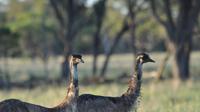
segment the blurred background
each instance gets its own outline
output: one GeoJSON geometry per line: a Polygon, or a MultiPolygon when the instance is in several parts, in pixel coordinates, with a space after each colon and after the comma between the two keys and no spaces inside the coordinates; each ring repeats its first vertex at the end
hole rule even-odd
{"type": "Polygon", "coordinates": [[[119,96],[125,92],[128,87],[128,81],[130,76],[134,71],[135,57],[138,52],[147,52],[157,62],[154,64],[145,64],[143,70],[144,75],[142,89],[142,95],[138,110],[140,112],[198,112],[200,105],[199,101],[200,99],[200,71],[199,67],[200,57],[200,26],[199,22],[200,0],[0,0],[0,101],[10,98],[14,98],[41,105],[51,107],[56,105],[66,96],[66,88],[68,81],[68,58],[70,54],[75,53],[82,54],[85,63],[79,65],[80,93],[88,93],[100,95],[119,96]]]}

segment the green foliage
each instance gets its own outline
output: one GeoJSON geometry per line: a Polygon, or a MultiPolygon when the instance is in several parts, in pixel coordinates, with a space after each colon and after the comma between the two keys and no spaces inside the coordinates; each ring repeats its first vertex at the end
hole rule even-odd
{"type": "Polygon", "coordinates": [[[146,36],[150,36],[155,37],[158,39],[161,38],[161,39],[166,36],[164,28],[157,23],[153,17],[149,17],[149,16],[145,14],[148,12],[142,12],[138,14],[137,20],[138,22],[137,21],[136,36],[137,38],[141,38],[146,36]]]}
{"type": "Polygon", "coordinates": [[[12,32],[9,28],[5,27],[1,27],[0,30],[0,50],[1,54],[0,56],[2,56],[2,55],[6,57],[7,56],[15,55],[18,51],[19,53],[19,35],[18,37],[17,33],[12,32]]]}
{"type": "Polygon", "coordinates": [[[20,29],[26,28],[30,26],[37,28],[40,24],[42,15],[43,15],[45,2],[43,1],[38,0],[34,1],[25,1],[21,2],[16,0],[12,0],[11,2],[10,0],[9,6],[8,4],[9,10],[7,12],[7,24],[12,30],[17,31],[22,30],[20,29]]]}
{"type": "MultiPolygon", "coordinates": [[[[46,1],[37,0],[31,1],[33,0],[27,1],[26,1],[13,0],[9,1],[7,5],[6,4],[7,9],[5,9],[5,12],[1,14],[3,16],[1,21],[0,22],[3,26],[5,26],[11,30],[11,32],[16,32],[19,34],[20,38],[20,47],[23,54],[24,55],[33,56],[37,55],[38,56],[43,56],[51,48],[49,48],[50,46],[53,51],[53,49],[58,47],[60,43],[58,42],[59,40],[54,38],[56,35],[56,30],[57,26],[53,17],[52,18],[48,17],[52,15],[52,13],[50,10],[46,1]]],[[[56,50],[56,53],[60,52],[60,50],[56,50]]],[[[9,43],[12,44],[12,42],[9,43]]]]}

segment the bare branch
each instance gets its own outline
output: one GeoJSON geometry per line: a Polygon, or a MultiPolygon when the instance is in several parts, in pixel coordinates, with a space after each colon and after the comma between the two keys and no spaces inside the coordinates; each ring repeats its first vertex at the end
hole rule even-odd
{"type": "Polygon", "coordinates": [[[173,20],[171,8],[171,4],[170,0],[163,0],[163,1],[165,5],[164,4],[165,10],[165,11],[167,19],[167,23],[172,30],[175,30],[176,27],[174,21],[173,20]]]}
{"type": "Polygon", "coordinates": [[[50,0],[50,4],[51,4],[53,8],[57,18],[58,18],[60,24],[63,28],[65,26],[63,17],[61,13],[61,12],[58,7],[59,7],[57,1],[58,0],[50,0]]]}
{"type": "Polygon", "coordinates": [[[117,45],[120,40],[126,31],[128,31],[130,27],[129,26],[127,22],[127,20],[128,16],[127,15],[124,19],[122,28],[121,28],[117,34],[116,35],[113,43],[111,47],[109,52],[107,52],[109,53],[105,55],[107,55],[101,70],[100,75],[100,76],[104,78],[105,75],[107,70],[108,62],[109,61],[111,56],[116,48],[117,45]]]}
{"type": "Polygon", "coordinates": [[[152,11],[153,14],[156,20],[162,24],[162,25],[166,27],[166,21],[165,21],[162,19],[161,18],[158,14],[157,11],[157,9],[155,5],[155,0],[150,0],[150,4],[152,11]]]}

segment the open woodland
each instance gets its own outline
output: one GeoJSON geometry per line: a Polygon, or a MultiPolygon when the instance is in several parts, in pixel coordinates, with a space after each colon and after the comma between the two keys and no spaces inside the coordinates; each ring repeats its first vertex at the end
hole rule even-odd
{"type": "Polygon", "coordinates": [[[200,35],[200,21],[199,17],[200,9],[200,0],[0,0],[0,102],[6,99],[13,98],[32,103],[48,107],[54,107],[62,101],[66,94],[69,81],[69,68],[68,59],[72,53],[82,54],[85,63],[79,65],[78,68],[80,94],[87,93],[105,96],[120,96],[127,90],[129,77],[134,71],[136,53],[147,52],[156,63],[149,63],[144,65],[141,92],[141,96],[138,100],[137,109],[138,112],[199,112],[200,102],[200,35]]]}

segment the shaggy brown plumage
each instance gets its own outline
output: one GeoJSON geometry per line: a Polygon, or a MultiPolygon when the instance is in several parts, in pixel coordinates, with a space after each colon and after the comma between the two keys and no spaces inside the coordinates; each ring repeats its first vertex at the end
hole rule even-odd
{"type": "Polygon", "coordinates": [[[77,105],[76,105],[78,94],[78,83],[77,79],[78,77],[77,70],[77,66],[79,62],[83,62],[82,57],[81,55],[73,55],[69,57],[70,73],[70,84],[67,90],[67,94],[63,102],[56,106],[52,108],[49,108],[38,105],[25,102],[15,99],[11,99],[5,100],[1,102],[0,103],[0,112],[76,112],[76,109],[77,105]]]}
{"type": "Polygon", "coordinates": [[[147,62],[154,62],[148,55],[144,53],[140,53],[137,57],[136,59],[135,74],[133,74],[129,82],[129,86],[128,89],[122,96],[118,97],[114,97],[100,96],[88,94],[84,94],[78,97],[77,107],[78,111],[79,112],[129,112],[135,104],[137,100],[137,99],[140,95],[141,82],[142,74],[142,65],[147,62]]]}

